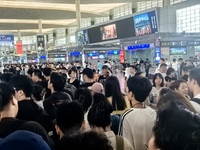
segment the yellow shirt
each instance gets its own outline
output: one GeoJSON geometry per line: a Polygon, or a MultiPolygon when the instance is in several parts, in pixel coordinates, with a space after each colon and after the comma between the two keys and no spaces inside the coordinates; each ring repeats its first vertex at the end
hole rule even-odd
{"type": "MultiPolygon", "coordinates": [[[[127,96],[124,96],[124,97],[126,104],[126,108],[123,110],[119,110],[113,111],[112,115],[119,114],[121,114],[125,111],[131,108],[130,101],[129,101],[127,96]]],[[[112,105],[112,97],[109,97],[107,98],[111,105],[112,105]]]]}

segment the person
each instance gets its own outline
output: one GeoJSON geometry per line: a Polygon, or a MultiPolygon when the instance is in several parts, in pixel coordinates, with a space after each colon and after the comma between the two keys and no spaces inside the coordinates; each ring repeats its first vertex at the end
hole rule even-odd
{"type": "Polygon", "coordinates": [[[9,83],[12,77],[17,76],[11,73],[3,73],[5,74],[1,74],[0,77],[0,82],[3,83],[9,83]]]}
{"type": "Polygon", "coordinates": [[[49,146],[47,144],[42,138],[42,137],[36,134],[29,131],[27,131],[19,130],[9,135],[0,141],[0,149],[3,150],[11,150],[15,149],[26,150],[51,150],[49,146]]]}
{"type": "Polygon", "coordinates": [[[108,99],[110,103],[113,107],[114,110],[112,114],[122,114],[126,109],[130,109],[131,108],[130,103],[125,95],[122,94],[118,78],[115,76],[111,76],[107,78],[105,82],[105,94],[108,99]]]}
{"type": "Polygon", "coordinates": [[[33,82],[28,76],[24,75],[20,75],[13,77],[9,83],[10,85],[14,87],[15,91],[15,96],[18,101],[18,105],[19,109],[16,118],[29,121],[35,121],[42,125],[45,129],[49,135],[53,136],[53,125],[51,121],[50,116],[39,106],[35,103],[31,97],[32,96],[33,88],[33,82]]]}
{"type": "Polygon", "coordinates": [[[46,67],[44,68],[43,68],[42,72],[43,72],[45,80],[48,81],[50,78],[51,72],[52,74],[52,69],[47,67],[46,67]]]}
{"type": "MultiPolygon", "coordinates": [[[[160,73],[160,71],[159,70],[161,65],[165,63],[165,59],[164,58],[160,58],[158,66],[156,69],[155,73],[160,73]]],[[[167,69],[167,64],[166,67],[167,69]]]]}
{"type": "Polygon", "coordinates": [[[188,95],[188,85],[186,81],[181,79],[176,81],[172,84],[171,89],[180,94],[189,100],[190,100],[190,97],[188,95]]]}
{"type": "Polygon", "coordinates": [[[172,84],[173,83],[177,80],[175,77],[175,71],[171,66],[170,68],[168,68],[166,73],[167,77],[166,75],[165,77],[166,84],[169,88],[172,84]]]}
{"type": "Polygon", "coordinates": [[[159,73],[158,73],[154,75],[153,82],[153,87],[151,91],[151,97],[152,95],[151,100],[151,101],[154,105],[155,104],[159,101],[157,101],[160,90],[164,87],[164,80],[163,76],[159,73]]]}
{"type": "Polygon", "coordinates": [[[182,72],[184,67],[185,67],[185,63],[183,62],[183,58],[179,58],[178,60],[180,65],[180,76],[183,76],[182,72]]]}
{"type": "Polygon", "coordinates": [[[182,75],[181,79],[186,80],[184,81],[188,81],[188,76],[189,78],[188,74],[189,76],[189,68],[188,67],[184,67],[182,70],[182,75]]]}
{"type": "Polygon", "coordinates": [[[135,65],[137,67],[137,71],[141,71],[141,64],[139,60],[138,60],[135,65]]]}
{"type": "Polygon", "coordinates": [[[93,96],[95,93],[99,93],[103,94],[104,92],[104,88],[102,84],[97,82],[95,83],[91,86],[92,87],[88,89],[92,92],[93,96]]]}
{"type": "Polygon", "coordinates": [[[143,104],[149,95],[152,89],[152,85],[150,81],[146,78],[140,76],[136,76],[128,79],[127,86],[127,90],[126,88],[128,98],[131,103],[132,107],[132,108],[123,113],[120,120],[119,131],[119,135],[122,135],[129,140],[129,141],[133,147],[134,150],[144,150],[144,145],[146,144],[147,145],[151,137],[152,133],[152,129],[156,118],[156,114],[155,110],[152,109],[144,104],[143,104]]]}
{"type": "Polygon", "coordinates": [[[178,73],[177,75],[178,71],[178,67],[179,68],[177,60],[174,58],[172,62],[172,67],[175,71],[175,77],[177,77],[178,73]]]}
{"type": "Polygon", "coordinates": [[[112,119],[111,114],[113,110],[112,106],[111,105],[108,101],[104,95],[104,97],[100,102],[95,105],[93,105],[89,111],[88,116],[88,118],[87,118],[91,128],[91,130],[95,131],[101,134],[105,134],[107,138],[111,141],[111,144],[113,148],[113,150],[117,150],[119,144],[121,144],[120,141],[121,140],[123,140],[123,145],[122,143],[123,150],[131,150],[133,149],[128,140],[121,136],[115,136],[114,132],[112,131],[111,130],[111,121],[112,119]]]}
{"type": "Polygon", "coordinates": [[[147,58],[144,64],[145,66],[145,70],[146,76],[148,79],[149,75],[149,71],[151,67],[151,64],[148,58],[147,58]]]}
{"type": "Polygon", "coordinates": [[[135,74],[137,73],[137,67],[134,65],[130,65],[129,69],[130,71],[130,76],[128,77],[132,77],[136,75],[135,74]]]}
{"type": "Polygon", "coordinates": [[[149,140],[148,149],[151,150],[159,150],[157,149],[164,150],[198,150],[200,146],[199,140],[200,138],[199,130],[200,126],[200,116],[192,112],[187,109],[182,105],[175,102],[171,102],[162,109],[159,110],[157,114],[157,118],[155,124],[153,128],[153,135],[150,141],[149,140]]]}
{"type": "Polygon", "coordinates": [[[102,68],[102,75],[99,76],[98,82],[102,84],[103,86],[105,82],[105,81],[109,76],[109,69],[107,65],[104,65],[102,68]]]}
{"type": "Polygon", "coordinates": [[[81,131],[85,130],[84,112],[84,111],[81,105],[76,102],[72,102],[68,103],[65,103],[61,104],[59,108],[57,109],[56,116],[56,131],[60,138],[61,139],[65,136],[72,136],[80,132],[81,131]]]}
{"type": "Polygon", "coordinates": [[[65,78],[62,74],[54,72],[53,72],[50,77],[50,79],[48,83],[48,87],[51,91],[51,96],[44,100],[43,104],[44,106],[45,111],[49,114],[52,120],[56,119],[55,118],[57,108],[61,103],[66,102],[70,102],[72,101],[70,95],[64,92],[62,92],[65,86],[66,82],[65,78]]]}
{"type": "Polygon", "coordinates": [[[98,69],[98,73],[101,73],[102,69],[102,65],[103,65],[100,61],[99,59],[97,65],[98,69]]]}
{"type": "Polygon", "coordinates": [[[169,60],[167,59],[169,58],[165,58],[165,63],[169,69],[170,66],[171,68],[171,64],[169,60]]]}
{"type": "Polygon", "coordinates": [[[34,83],[40,83],[41,82],[43,78],[42,73],[42,71],[38,69],[34,69],[32,73],[32,77],[31,77],[34,83]]]}
{"type": "Polygon", "coordinates": [[[36,104],[42,108],[44,108],[43,103],[44,98],[45,94],[45,89],[40,85],[35,84],[33,87],[32,98],[36,104]]]}
{"type": "Polygon", "coordinates": [[[146,77],[144,72],[140,71],[138,71],[135,75],[135,76],[139,76],[146,77]]]}
{"type": "Polygon", "coordinates": [[[27,72],[27,76],[30,78],[31,78],[33,73],[33,69],[31,68],[29,68],[27,72]]]}
{"type": "Polygon", "coordinates": [[[91,150],[113,150],[112,145],[111,147],[109,140],[103,135],[96,133],[98,132],[93,132],[91,131],[89,132],[85,132],[78,134],[74,136],[69,137],[69,136],[64,137],[61,139],[56,147],[57,150],[91,150]]]}
{"type": "Polygon", "coordinates": [[[78,90],[79,85],[80,87],[80,83],[76,78],[77,70],[74,68],[70,69],[68,72],[69,77],[70,75],[70,79],[68,79],[68,83],[72,85],[74,85],[78,90]]]}
{"type": "Polygon", "coordinates": [[[80,88],[87,88],[93,85],[94,83],[93,79],[94,75],[93,70],[89,68],[85,68],[81,73],[83,75],[83,79],[84,83],[83,84],[78,87],[80,88]]]}
{"type": "Polygon", "coordinates": [[[18,130],[21,130],[30,131],[37,134],[42,136],[42,137],[47,143],[50,147],[51,148],[53,148],[53,143],[51,139],[48,135],[44,128],[39,124],[37,122],[31,121],[27,121],[14,118],[17,116],[18,110],[18,102],[16,98],[15,97],[15,91],[13,87],[8,84],[4,83],[0,83],[0,104],[1,102],[0,109],[1,118],[0,125],[0,138],[4,138],[11,134],[12,133],[18,130]]]}
{"type": "Polygon", "coordinates": [[[155,73],[159,73],[162,74],[163,78],[165,79],[166,76],[167,66],[165,63],[162,63],[159,68],[157,72],[155,73]]]}
{"type": "Polygon", "coordinates": [[[179,93],[176,92],[171,89],[167,88],[163,88],[160,92],[159,95],[159,100],[156,106],[157,111],[158,110],[161,109],[168,103],[174,101],[172,102],[181,103],[183,105],[189,110],[195,113],[197,112],[195,108],[193,106],[191,102],[184,96],[179,93]]]}

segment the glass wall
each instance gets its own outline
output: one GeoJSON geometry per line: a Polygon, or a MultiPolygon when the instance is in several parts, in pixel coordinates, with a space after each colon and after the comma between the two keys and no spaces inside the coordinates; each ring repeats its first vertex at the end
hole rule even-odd
{"type": "Polygon", "coordinates": [[[163,0],[155,0],[153,1],[149,1],[137,2],[137,7],[138,11],[141,11],[156,7],[163,7],[163,0]]]}
{"type": "Polygon", "coordinates": [[[192,33],[196,32],[200,32],[200,4],[198,5],[192,6],[177,10],[176,12],[177,18],[176,16],[177,22],[177,24],[176,28],[177,32],[192,32],[192,33]]]}
{"type": "Polygon", "coordinates": [[[186,0],[170,0],[170,2],[171,6],[173,4],[179,3],[184,1],[188,1],[186,0]]]}
{"type": "Polygon", "coordinates": [[[132,14],[132,3],[129,3],[124,5],[113,9],[113,18],[117,18],[122,17],[127,15],[132,14]]]}

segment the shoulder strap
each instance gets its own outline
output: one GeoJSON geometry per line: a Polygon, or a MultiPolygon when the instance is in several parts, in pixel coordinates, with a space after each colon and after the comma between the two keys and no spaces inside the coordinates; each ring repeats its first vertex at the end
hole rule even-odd
{"type": "Polygon", "coordinates": [[[116,150],[124,150],[124,140],[122,136],[116,136],[116,150]]]}

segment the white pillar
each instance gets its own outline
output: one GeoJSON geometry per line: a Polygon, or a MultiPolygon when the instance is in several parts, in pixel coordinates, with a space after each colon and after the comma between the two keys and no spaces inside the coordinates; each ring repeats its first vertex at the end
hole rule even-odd
{"type": "Polygon", "coordinates": [[[18,41],[21,41],[21,33],[19,29],[18,32],[18,41]]]}
{"type": "Polygon", "coordinates": [[[170,6],[170,0],[163,0],[163,6],[165,7],[166,6],[170,6]]]}
{"type": "Polygon", "coordinates": [[[77,25],[77,29],[80,29],[81,27],[81,17],[80,4],[80,0],[75,0],[76,4],[76,15],[77,25]]]}
{"type": "Polygon", "coordinates": [[[42,34],[42,20],[40,18],[38,22],[39,34],[42,34]]]}

